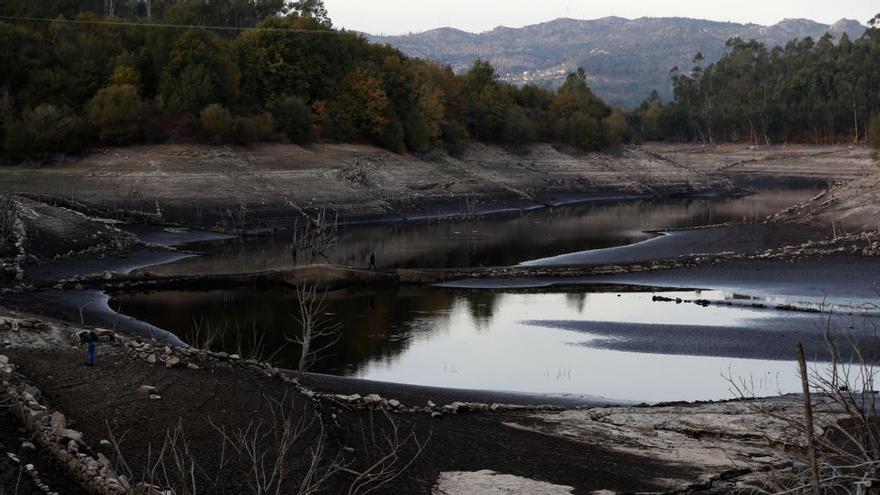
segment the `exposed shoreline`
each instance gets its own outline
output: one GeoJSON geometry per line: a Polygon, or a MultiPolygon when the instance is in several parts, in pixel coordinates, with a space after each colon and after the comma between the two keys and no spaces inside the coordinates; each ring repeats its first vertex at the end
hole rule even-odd
{"type": "MultiPolygon", "coordinates": [[[[201,408],[227,407],[230,424],[242,424],[252,417],[250,406],[228,396],[255,401],[261,393],[290,394],[299,402],[314,399],[296,387],[290,388],[290,376],[266,363],[269,377],[247,372],[228,356],[221,359],[183,347],[177,336],[114,312],[107,303],[114,291],[240,287],[289,287],[304,280],[322,281],[327,288],[438,285],[454,290],[546,290],[593,285],[644,287],[730,287],[748,271],[745,286],[757,293],[774,293],[770,283],[787,284],[779,275],[795,260],[813,267],[828,263],[847,264],[842,276],[875,280],[876,256],[880,256],[880,236],[876,233],[829,236],[825,227],[753,223],[684,230],[632,245],[575,254],[523,266],[450,269],[369,271],[330,266],[312,266],[292,270],[214,275],[163,275],[155,266],[192,256],[187,241],[222,242],[230,235],[220,232],[126,228],[97,214],[113,210],[122,218],[206,228],[227,222],[219,212],[247,196],[256,232],[294,226],[327,207],[337,209],[348,223],[417,221],[510,214],[576,202],[649,197],[695,197],[734,192],[737,184],[852,179],[870,158],[864,149],[845,147],[737,151],[733,165],[713,154],[706,163],[684,165],[662,155],[680,151],[631,149],[616,157],[605,153],[571,158],[543,148],[518,158],[502,150],[482,148],[465,159],[436,165],[356,147],[337,147],[320,151],[269,147],[248,155],[243,150],[201,150],[182,156],[173,149],[114,150],[58,171],[69,183],[58,181],[41,193],[61,197],[70,184],[82,189],[75,205],[33,195],[24,199],[28,227],[41,236],[26,238],[30,255],[16,259],[15,271],[24,268],[22,280],[8,270],[0,305],[26,312],[0,315],[13,319],[6,350],[24,377],[78,422],[93,444],[101,438],[103,425],[84,412],[99,404],[99,419],[119,418],[120,427],[134,428],[142,438],[130,450],[138,461],[158,431],[185,417],[194,426],[203,416],[201,408]],[[71,332],[82,326],[60,320],[119,330],[118,343],[106,348],[100,360],[102,372],[89,374],[89,389],[67,384],[63,375],[82,374],[80,353],[20,324],[21,318],[58,318],[37,326],[71,332]],[[196,163],[224,170],[225,187],[215,182],[187,196],[167,185],[182,178],[189,189],[204,177],[204,169],[185,179],[196,163]],[[856,160],[840,177],[821,176],[828,160],[856,160]],[[136,389],[147,381],[162,388],[161,402],[147,402],[136,389]],[[136,179],[132,195],[112,192],[112,181],[136,179]],[[149,432],[137,421],[146,406],[155,415],[149,432]],[[460,176],[446,189],[437,180],[437,171],[460,176]],[[296,190],[313,192],[315,198],[293,197],[284,192],[298,181],[296,190]],[[335,190],[308,189],[310,180],[342,186],[335,190]],[[119,171],[106,176],[82,174],[87,167],[119,171]],[[153,157],[142,164],[125,160],[127,152],[153,157]],[[319,161],[281,163],[279,156],[319,161]],[[513,167],[503,168],[510,160],[533,160],[513,167]],[[407,190],[408,200],[387,193],[407,190]]],[[[429,494],[442,472],[486,469],[575,488],[577,494],[597,490],[714,492],[740,487],[753,475],[791,463],[793,455],[752,437],[757,430],[771,432],[779,426],[759,421],[743,403],[668,404],[645,408],[585,395],[543,395],[402,385],[311,374],[306,383],[331,401],[328,406],[343,436],[367,416],[344,396],[378,394],[381,404],[403,403],[418,413],[393,410],[400,420],[424,430],[438,429],[442,434],[431,454],[396,489],[429,494]],[[686,432],[677,423],[684,416],[701,419],[686,432]],[[719,449],[732,452],[737,461],[708,454],[719,449]],[[489,410],[491,403],[513,404],[512,410],[489,410]],[[728,418],[750,420],[749,426],[733,427],[728,418]],[[545,409],[516,409],[526,404],[551,406],[545,409]],[[661,432],[659,437],[644,436],[646,431],[661,432]]],[[[54,172],[21,167],[0,172],[18,192],[27,192],[54,172]]],[[[859,292],[837,293],[838,300],[865,296],[873,287],[863,286],[859,292]]],[[[678,353],[664,342],[647,342],[664,352],[678,353]]],[[[797,408],[797,397],[779,400],[787,407],[797,408]]],[[[619,329],[609,328],[607,337],[613,339],[619,329]]]]}

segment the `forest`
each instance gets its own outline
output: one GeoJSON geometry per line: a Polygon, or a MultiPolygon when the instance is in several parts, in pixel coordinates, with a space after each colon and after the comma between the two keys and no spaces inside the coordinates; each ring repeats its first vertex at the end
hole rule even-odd
{"type": "Polygon", "coordinates": [[[0,156],[5,162],[44,161],[83,152],[94,146],[120,146],[145,143],[186,142],[239,145],[257,143],[366,142],[394,152],[411,152],[424,156],[434,152],[460,153],[470,141],[516,146],[533,142],[550,142],[574,151],[602,149],[644,140],[695,142],[809,143],[880,142],[880,15],[861,39],[808,38],[770,49],[756,41],[729,40],[723,58],[703,68],[703,57],[698,53],[690,70],[673,69],[674,100],[665,104],[655,93],[629,113],[606,104],[591,91],[584,70],[574,71],[556,92],[532,85],[516,86],[501,82],[492,66],[478,59],[466,73],[456,75],[449,67],[405,55],[390,46],[371,43],[357,33],[335,29],[321,0],[7,0],[0,9],[0,130],[0,156]]]}
{"type": "Polygon", "coordinates": [[[871,142],[880,147],[880,14],[870,22],[870,27],[862,37],[854,41],[845,35],[836,41],[829,33],[815,41],[810,38],[791,41],[783,47],[768,48],[761,43],[734,38],[727,42],[725,54],[717,63],[703,67],[703,56],[698,53],[694,59],[694,67],[686,72],[673,68],[674,100],[664,105],[654,93],[635,111],[628,115],[628,121],[641,139],[710,143],[735,141],[762,144],[795,142],[818,144],[871,142]]]}
{"type": "Polygon", "coordinates": [[[14,0],[3,3],[0,19],[0,106],[2,117],[0,153],[7,161],[46,160],[83,151],[93,146],[117,146],[144,143],[183,142],[247,145],[257,142],[369,142],[395,152],[460,152],[469,141],[516,145],[537,141],[557,143],[581,151],[618,145],[632,137],[624,113],[605,104],[588,87],[584,71],[574,72],[557,92],[531,86],[517,87],[500,82],[492,66],[478,60],[468,72],[456,76],[449,67],[409,57],[386,45],[372,44],[356,33],[335,29],[321,0],[151,0],[14,0]]]}

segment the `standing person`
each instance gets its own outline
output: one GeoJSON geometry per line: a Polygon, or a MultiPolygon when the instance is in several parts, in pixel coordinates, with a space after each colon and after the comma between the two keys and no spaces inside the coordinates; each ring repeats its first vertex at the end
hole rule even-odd
{"type": "Polygon", "coordinates": [[[96,348],[98,339],[97,334],[93,331],[84,331],[79,333],[81,343],[86,343],[88,346],[87,359],[86,366],[93,367],[95,363],[96,352],[96,348]]]}
{"type": "Polygon", "coordinates": [[[371,253],[369,261],[369,269],[372,270],[376,270],[376,259],[375,254],[376,253],[372,252],[371,253]]]}

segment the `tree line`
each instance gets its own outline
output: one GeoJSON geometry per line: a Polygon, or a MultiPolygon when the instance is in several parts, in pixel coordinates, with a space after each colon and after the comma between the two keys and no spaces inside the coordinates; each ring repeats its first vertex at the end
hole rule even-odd
{"type": "Polygon", "coordinates": [[[628,141],[633,137],[624,113],[607,105],[589,89],[583,70],[573,73],[557,92],[533,86],[516,87],[500,82],[492,66],[479,60],[468,73],[457,75],[447,66],[409,57],[389,46],[372,44],[356,33],[334,29],[321,0],[43,0],[10,0],[0,11],[0,15],[27,18],[0,22],[0,112],[0,154],[8,160],[46,159],[58,153],[73,154],[97,145],[196,141],[245,145],[256,142],[370,142],[395,152],[429,153],[437,149],[457,154],[470,141],[516,145],[539,141],[557,143],[579,150],[599,149],[628,141]]]}
{"type": "Polygon", "coordinates": [[[870,22],[870,27],[862,37],[854,41],[844,34],[837,41],[828,33],[817,41],[810,38],[790,41],[786,46],[769,49],[761,43],[734,38],[727,42],[725,55],[716,63],[703,67],[703,56],[698,53],[694,60],[695,66],[687,74],[673,68],[674,100],[664,106],[655,92],[635,111],[627,115],[635,133],[642,139],[682,141],[717,142],[744,141],[759,144],[794,142],[819,144],[872,141],[880,147],[880,14],[870,22]]]}

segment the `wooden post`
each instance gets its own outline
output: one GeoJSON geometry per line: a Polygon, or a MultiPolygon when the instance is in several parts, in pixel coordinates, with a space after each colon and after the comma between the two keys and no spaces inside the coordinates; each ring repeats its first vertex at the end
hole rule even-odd
{"type": "Polygon", "coordinates": [[[820,482],[816,450],[812,407],[806,361],[802,344],[798,343],[796,349],[802,383],[806,431],[808,439],[808,452],[811,470],[812,483],[812,491],[814,495],[820,495],[820,482]]]}

